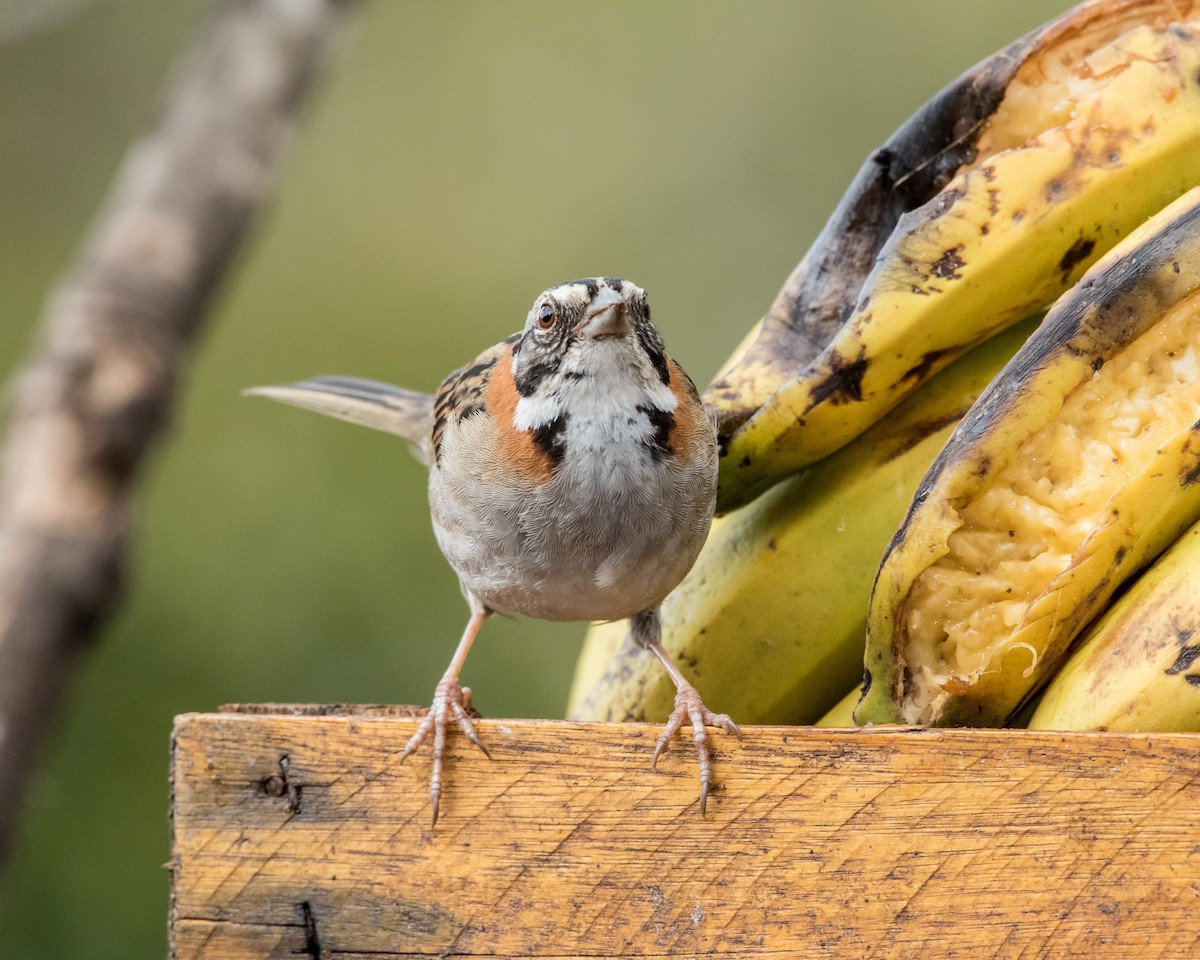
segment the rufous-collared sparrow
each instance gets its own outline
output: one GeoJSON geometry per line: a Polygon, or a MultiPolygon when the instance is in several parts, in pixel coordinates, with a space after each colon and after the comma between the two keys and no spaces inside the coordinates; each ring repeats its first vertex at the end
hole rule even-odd
{"type": "Polygon", "coordinates": [[[730,717],[711,713],[662,646],[658,606],[690,569],[707,535],[715,505],[717,458],[715,429],[688,374],[665,353],[642,288],[608,276],[567,282],[545,291],[535,301],[521,332],[510,336],[446,378],[434,396],[376,382],[344,377],[320,377],[285,386],[256,388],[251,392],[392,433],[407,438],[430,469],[429,502],[437,542],[459,578],[472,612],[467,627],[434,696],[432,707],[403,751],[401,762],[434,732],[430,790],[434,823],[438,815],[446,730],[452,720],[486,754],[469,715],[458,677],[482,621],[492,612],[558,621],[631,619],[632,638],[661,661],[677,687],[675,707],[653,752],[652,765],[685,721],[691,724],[698,753],[702,813],[712,780],[706,724],[741,736],[730,717]]]}

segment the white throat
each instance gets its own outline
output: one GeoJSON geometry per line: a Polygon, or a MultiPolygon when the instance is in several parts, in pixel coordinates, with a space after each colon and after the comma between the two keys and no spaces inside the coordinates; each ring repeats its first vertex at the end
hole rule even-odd
{"type": "Polygon", "coordinates": [[[515,409],[513,425],[517,430],[525,431],[551,424],[565,412],[570,415],[571,427],[579,426],[581,421],[597,425],[602,422],[612,423],[627,420],[639,406],[650,407],[663,412],[673,412],[677,405],[677,398],[662,381],[641,350],[624,338],[607,338],[589,342],[587,350],[569,351],[559,370],[551,377],[546,378],[533,395],[520,398],[515,409]]]}

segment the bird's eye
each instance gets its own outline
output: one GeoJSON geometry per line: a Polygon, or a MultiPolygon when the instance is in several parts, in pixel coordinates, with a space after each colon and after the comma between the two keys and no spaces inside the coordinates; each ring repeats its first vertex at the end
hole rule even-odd
{"type": "Polygon", "coordinates": [[[552,303],[546,302],[539,308],[537,316],[538,323],[541,328],[547,329],[554,325],[555,317],[555,309],[552,303]]]}

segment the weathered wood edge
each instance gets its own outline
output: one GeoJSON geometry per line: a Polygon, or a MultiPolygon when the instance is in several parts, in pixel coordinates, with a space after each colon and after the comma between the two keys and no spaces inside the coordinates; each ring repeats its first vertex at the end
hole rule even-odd
{"type": "MultiPolygon", "coordinates": [[[[555,798],[531,814],[526,806],[518,815],[542,828],[562,828],[566,839],[543,849],[506,836],[510,855],[537,864],[558,895],[557,885],[572,882],[570,871],[560,879],[554,874],[580,847],[590,843],[593,857],[597,849],[614,851],[619,870],[635,869],[649,836],[685,846],[689,891],[700,861],[730,842],[730,835],[786,843],[784,833],[806,833],[805,844],[817,844],[806,855],[832,869],[833,888],[823,884],[834,905],[814,903],[811,890],[777,902],[785,914],[799,904],[823,919],[821,925],[800,917],[799,935],[810,936],[814,928],[827,933],[824,946],[799,947],[792,941],[790,956],[912,956],[924,944],[941,956],[1129,956],[1130,943],[1146,941],[1137,954],[1144,959],[1189,956],[1200,945],[1200,915],[1193,916],[1191,901],[1197,897],[1197,834],[1189,812],[1200,797],[1200,734],[1107,734],[865,727],[855,730],[769,727],[748,728],[746,750],[731,740],[720,740],[717,754],[718,777],[729,783],[729,796],[719,793],[716,815],[701,820],[694,809],[694,770],[685,762],[686,743],[676,744],[674,766],[665,777],[655,777],[648,794],[644,762],[659,728],[649,724],[578,724],[559,721],[485,720],[480,733],[492,745],[503,740],[499,753],[505,762],[493,766],[452,739],[450,777],[474,776],[474,789],[460,793],[465,807],[478,800],[474,812],[448,830],[427,831],[427,821],[416,815],[425,802],[419,790],[396,790],[392,773],[383,795],[390,820],[379,823],[379,810],[363,798],[379,834],[366,832],[358,840],[385,845],[373,855],[384,863],[425,863],[416,888],[420,900],[405,903],[407,880],[375,903],[363,904],[363,890],[351,887],[338,895],[351,899],[330,902],[330,888],[316,881],[303,903],[311,896],[314,913],[279,914],[277,889],[273,918],[249,924],[235,914],[222,914],[218,923],[198,915],[180,916],[172,893],[172,957],[429,955],[440,952],[429,945],[445,944],[448,955],[584,955],[566,944],[561,952],[533,942],[527,950],[501,938],[499,947],[489,937],[500,937],[507,923],[513,927],[528,921],[506,899],[490,928],[479,927],[479,916],[447,913],[447,891],[457,884],[473,884],[477,899],[480,889],[509,891],[508,873],[513,866],[486,859],[462,872],[461,855],[482,855],[487,838],[471,834],[470,817],[493,816],[488,829],[494,834],[496,810],[488,805],[506,797],[515,771],[525,771],[545,789],[547,772],[566,766],[586,778],[593,763],[599,779],[607,779],[595,795],[570,797],[573,808],[563,811],[555,798]],[[964,811],[944,807],[943,799],[911,774],[925,766],[935,769],[948,764],[944,779],[937,782],[953,791],[970,781],[975,768],[961,760],[973,752],[992,793],[1008,766],[1014,769],[1012,784],[1019,786],[1020,800],[1005,800],[1020,812],[1018,824],[982,821],[976,826],[960,822],[964,811]],[[913,815],[910,804],[877,795],[886,756],[894,750],[899,776],[892,785],[901,790],[913,787],[917,805],[949,821],[945,847],[929,848],[927,835],[924,855],[916,853],[912,828],[926,829],[926,814],[913,815]],[[415,924],[412,943],[402,937],[400,950],[389,941],[376,954],[346,948],[346,929],[359,933],[381,902],[391,929],[399,922],[415,924]],[[897,874],[861,860],[864,832],[897,836],[897,874]],[[961,920],[945,913],[946,898],[959,896],[958,884],[965,884],[966,909],[975,911],[979,942],[969,938],[943,950],[961,920]],[[795,802],[798,794],[826,789],[833,780],[837,790],[853,795],[851,828],[821,823],[826,811],[848,797],[833,797],[830,802],[812,797],[795,802]],[[1000,897],[1008,892],[999,888],[1012,883],[1019,894],[1008,914],[978,905],[981,883],[984,899],[996,891],[1000,897]],[[421,911],[456,930],[455,934],[424,929],[421,911]],[[849,890],[869,893],[875,902],[850,908],[849,890]],[[1129,762],[1129,776],[1107,776],[1114,759],[1129,762]],[[1078,768],[1064,777],[1065,791],[1053,779],[1057,763],[1078,768]],[[986,838],[986,852],[964,850],[978,831],[986,838]],[[1002,943],[986,931],[1002,921],[1008,931],[1002,943]],[[1027,784],[1022,764],[1035,757],[1037,768],[1027,784]],[[1029,866],[1030,850],[1056,867],[1029,866]],[[259,950],[257,938],[265,932],[274,945],[270,950],[259,950]],[[1004,864],[1015,856],[1026,866],[1015,874],[1004,864]],[[775,766],[773,786],[754,781],[775,766]],[[629,775],[613,781],[612,768],[627,768],[629,775]],[[1073,825],[1073,804],[1087,823],[1073,825]],[[177,935],[188,949],[176,954],[177,935]],[[831,926],[844,927],[836,936],[827,934],[831,926]],[[973,870],[961,874],[963,857],[973,870]],[[509,783],[480,783],[480,777],[509,783]],[[1094,819],[1108,811],[1107,823],[1094,819]],[[321,919],[320,937],[313,916],[321,919]],[[197,941],[208,945],[196,952],[197,941]]],[[[217,723],[226,739],[232,729],[235,742],[243,729],[269,734],[270,748],[252,742],[252,749],[271,756],[295,723],[296,741],[323,729],[378,742],[384,735],[400,744],[414,724],[404,716],[409,710],[375,705],[239,705],[218,714],[183,714],[176,720],[176,732],[217,723]]],[[[278,872],[269,862],[276,847],[255,844],[268,837],[271,845],[355,816],[336,804],[325,812],[306,808],[304,817],[285,813],[290,799],[285,786],[271,800],[261,793],[255,812],[229,808],[229,829],[239,840],[246,829],[246,848],[238,848],[242,857],[267,857],[252,869],[278,872]]],[[[662,905],[656,902],[650,915],[639,915],[636,899],[621,905],[640,945],[661,943],[662,905]],[[652,921],[659,941],[644,939],[645,926],[652,921]]],[[[729,933],[721,926],[719,948],[738,957],[788,955],[780,940],[730,944],[729,933]]],[[[635,878],[631,889],[661,888],[669,905],[674,881],[669,861],[653,868],[657,873],[635,878]]],[[[738,879],[725,876],[704,904],[710,915],[721,902],[737,896],[738,879]]],[[[529,898],[523,865],[513,881],[513,904],[529,898]]],[[[672,955],[698,955],[697,943],[684,938],[670,946],[672,955]]],[[[599,948],[595,955],[645,956],[632,946],[628,952],[599,948]]],[[[222,787],[233,803],[245,805],[231,780],[222,787]]],[[[418,786],[426,767],[413,770],[407,787],[418,786]]],[[[210,804],[210,827],[226,816],[210,804]]],[[[392,764],[396,755],[378,754],[380,769],[392,764]]],[[[341,757],[321,759],[325,767],[338,767],[341,757]]],[[[362,755],[348,762],[359,765],[353,776],[362,777],[362,755]]],[[[177,787],[175,757],[172,764],[172,787],[177,787]]],[[[775,876],[772,882],[786,884],[796,880],[775,876]]],[[[537,793],[521,802],[539,803],[537,793]]]]}
{"type": "Polygon", "coordinates": [[[278,703],[238,703],[222,704],[215,713],[261,716],[285,716],[300,717],[323,716],[379,717],[392,717],[407,718],[423,716],[427,711],[428,707],[413,705],[363,704],[332,703],[328,704],[278,703]]]}

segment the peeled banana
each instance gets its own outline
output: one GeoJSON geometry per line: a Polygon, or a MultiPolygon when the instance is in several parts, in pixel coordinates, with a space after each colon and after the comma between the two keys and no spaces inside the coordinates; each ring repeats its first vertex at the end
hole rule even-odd
{"type": "MultiPolygon", "coordinates": [[[[792,477],[745,508],[717,520],[694,568],[662,605],[663,641],[703,695],[744,723],[808,723],[817,719],[862,677],[862,654],[867,602],[875,567],[919,480],[961,416],[1037,324],[1036,317],[969,352],[857,441],[800,476],[792,477]]],[[[626,639],[626,623],[595,625],[588,634],[572,693],[569,714],[577,720],[657,720],[670,712],[675,689],[652,658],[626,639]]]]}
{"type": "Polygon", "coordinates": [[[1148,220],[1093,266],[1077,286],[1057,301],[1039,328],[974,405],[934,462],[885,555],[874,586],[868,618],[866,692],[854,714],[859,722],[898,721],[943,724],[1000,725],[1054,672],[1078,632],[1102,610],[1119,586],[1200,517],[1200,190],[1196,187],[1148,220]]]}
{"type": "Polygon", "coordinates": [[[1200,731],[1200,524],[1193,526],[1105,613],[1047,687],[1028,725],[1034,729],[1139,731],[1200,731]]]}
{"type": "Polygon", "coordinates": [[[720,425],[722,451],[718,511],[745,503],[782,477],[826,456],[858,435],[965,349],[1045,305],[1071,286],[1091,263],[1146,218],[1200,180],[1200,42],[1200,3],[1145,0],[1103,0],[1082,5],[980,64],[919,111],[865,166],[817,242],[778,297],[753,344],[704,394],[720,425]]]}

